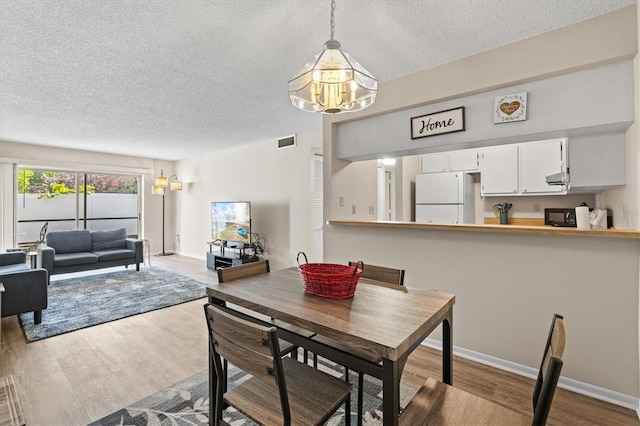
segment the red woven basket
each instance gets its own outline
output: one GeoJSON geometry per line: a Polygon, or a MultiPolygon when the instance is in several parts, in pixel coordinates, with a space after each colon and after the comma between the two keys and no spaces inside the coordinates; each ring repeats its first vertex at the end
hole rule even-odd
{"type": "Polygon", "coordinates": [[[297,258],[300,272],[304,286],[305,292],[311,294],[327,298],[342,299],[353,297],[359,279],[363,269],[363,262],[359,260],[355,266],[326,263],[308,263],[307,257],[304,252],[299,252],[297,258]],[[300,255],[304,255],[305,264],[300,264],[300,255]]]}

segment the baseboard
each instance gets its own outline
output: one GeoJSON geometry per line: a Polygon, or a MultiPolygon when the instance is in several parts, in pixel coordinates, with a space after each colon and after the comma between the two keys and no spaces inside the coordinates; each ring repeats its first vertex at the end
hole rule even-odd
{"type": "MultiPolygon", "coordinates": [[[[561,376],[558,383],[559,387],[600,400],[629,409],[635,410],[640,420],[640,398],[572,379],[561,376]]],[[[454,355],[476,362],[526,377],[533,379],[537,378],[538,370],[527,366],[502,359],[464,348],[460,347],[454,345],[453,351],[454,355]]],[[[441,341],[427,337],[422,344],[429,347],[440,350],[442,349],[442,345],[441,341]]]]}

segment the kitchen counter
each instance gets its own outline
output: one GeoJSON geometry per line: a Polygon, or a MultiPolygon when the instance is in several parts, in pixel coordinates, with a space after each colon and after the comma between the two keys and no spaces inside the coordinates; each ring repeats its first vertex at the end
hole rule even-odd
{"type": "Polygon", "coordinates": [[[400,228],[415,229],[448,231],[505,233],[557,235],[585,237],[640,239],[640,230],[615,229],[581,230],[574,228],[569,228],[545,226],[504,225],[482,224],[442,224],[390,221],[368,221],[346,220],[329,220],[328,224],[334,226],[350,226],[384,228],[400,228]]]}

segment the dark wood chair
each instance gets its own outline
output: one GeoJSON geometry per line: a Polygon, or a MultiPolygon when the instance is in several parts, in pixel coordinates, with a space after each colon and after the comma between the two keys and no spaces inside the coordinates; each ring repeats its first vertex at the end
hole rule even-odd
{"type": "MultiPolygon", "coordinates": [[[[385,283],[401,285],[404,285],[404,280],[405,270],[401,269],[397,269],[379,266],[368,264],[364,264],[363,270],[361,277],[385,283]]],[[[357,262],[349,261],[349,266],[356,266],[357,262]]]]}
{"type": "Polygon", "coordinates": [[[205,310],[209,332],[209,343],[217,378],[214,425],[221,424],[224,403],[232,406],[255,422],[265,425],[317,425],[325,422],[345,402],[348,407],[352,385],[288,357],[282,358],[279,348],[277,328],[254,323],[243,319],[222,307],[206,303],[205,310]],[[252,377],[228,391],[224,390],[222,377],[226,374],[221,358],[229,361],[252,377]]]}
{"type": "MultiPolygon", "coordinates": [[[[374,284],[392,288],[403,289],[405,271],[402,269],[397,269],[363,263],[363,269],[361,277],[376,281],[374,284]]],[[[359,372],[358,375],[358,385],[357,424],[361,425],[363,420],[364,386],[364,374],[359,372]]],[[[358,349],[349,348],[348,351],[356,354],[360,357],[376,363],[382,362],[382,358],[372,358],[370,353],[358,353],[358,349]]],[[[314,339],[326,344],[339,348],[344,347],[341,343],[325,337],[317,335],[314,339]]],[[[345,367],[345,380],[349,382],[349,369],[345,367]]],[[[406,359],[401,362],[400,369],[402,373],[406,359]]],[[[349,261],[349,266],[356,266],[358,262],[349,261]]],[[[314,367],[317,362],[314,354],[314,367]]]]}
{"type": "MultiPolygon", "coordinates": [[[[255,262],[246,263],[241,265],[224,268],[219,268],[217,271],[219,283],[229,282],[238,279],[245,278],[261,274],[270,272],[269,259],[263,259],[255,262]]],[[[273,319],[266,316],[260,317],[255,317],[278,327],[305,337],[312,337],[315,333],[305,329],[288,324],[279,320],[273,319]]],[[[281,353],[285,354],[293,353],[297,357],[297,347],[290,343],[284,342],[281,338],[281,353]]],[[[304,357],[306,363],[308,354],[305,350],[304,357]]],[[[257,315],[252,312],[245,312],[249,315],[257,315]]]]}
{"type": "Polygon", "coordinates": [[[270,268],[268,259],[263,259],[258,261],[246,263],[240,265],[217,269],[218,281],[219,283],[228,282],[237,279],[244,278],[264,273],[270,272],[270,268]]]}
{"type": "Polygon", "coordinates": [[[449,425],[471,424],[478,425],[519,425],[532,424],[536,426],[546,424],[547,419],[563,363],[562,356],[565,345],[565,331],[563,317],[555,313],[545,348],[533,394],[533,418],[511,410],[507,408],[431,378],[428,379],[405,409],[400,418],[400,425],[432,424],[449,425]]]}
{"type": "MultiPolygon", "coordinates": [[[[230,267],[217,269],[218,282],[222,283],[270,272],[269,260],[264,259],[258,261],[230,267]]],[[[279,341],[279,351],[284,356],[290,354],[294,354],[297,358],[297,347],[291,343],[281,339],[279,341]]],[[[242,310],[248,316],[250,316],[252,321],[266,325],[272,320],[268,316],[258,316],[254,312],[242,310]]],[[[224,371],[227,371],[227,360],[224,358],[223,363],[224,371]]],[[[224,389],[226,389],[226,373],[223,382],[224,389]]]]}

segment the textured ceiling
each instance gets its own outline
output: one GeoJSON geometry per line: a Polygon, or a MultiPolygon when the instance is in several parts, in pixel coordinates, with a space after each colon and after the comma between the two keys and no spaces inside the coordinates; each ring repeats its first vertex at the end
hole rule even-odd
{"type": "MultiPolygon", "coordinates": [[[[321,128],[321,115],[299,111],[289,104],[286,82],[320,50],[329,36],[330,0],[0,0],[0,140],[175,160],[234,146],[321,128]]],[[[575,23],[632,4],[637,0],[337,0],[335,36],[341,46],[382,82],[575,23]]]]}

